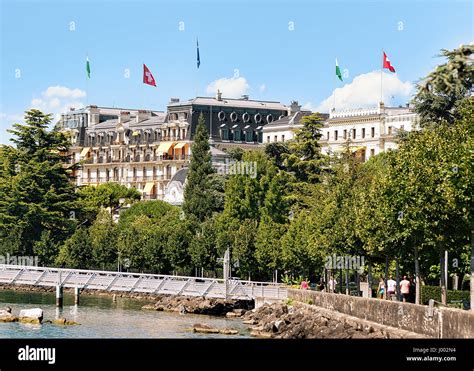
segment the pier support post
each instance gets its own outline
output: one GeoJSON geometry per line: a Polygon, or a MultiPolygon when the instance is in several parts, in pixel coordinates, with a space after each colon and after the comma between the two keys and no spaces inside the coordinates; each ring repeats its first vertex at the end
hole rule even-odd
{"type": "Polygon", "coordinates": [[[57,285],[56,288],[56,306],[58,307],[62,307],[63,305],[63,286],[61,285],[57,285]]]}
{"type": "Polygon", "coordinates": [[[79,305],[80,299],[80,289],[79,287],[75,287],[74,290],[74,305],[79,305]]]}

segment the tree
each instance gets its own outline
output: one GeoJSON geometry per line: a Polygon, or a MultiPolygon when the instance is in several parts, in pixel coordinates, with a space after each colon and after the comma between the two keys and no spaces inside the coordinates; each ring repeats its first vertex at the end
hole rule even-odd
{"type": "Polygon", "coordinates": [[[208,134],[205,124],[204,114],[200,113],[193,146],[192,144],[192,154],[184,192],[184,197],[183,210],[188,215],[192,215],[200,221],[203,221],[211,216],[214,210],[214,201],[212,197],[210,175],[216,172],[212,166],[210,148],[208,134]]]}
{"type": "MultiPolygon", "coordinates": [[[[319,141],[321,137],[321,129],[323,125],[322,117],[317,113],[302,117],[303,127],[296,132],[294,141],[290,142],[288,146],[290,154],[284,155],[285,159],[284,164],[288,170],[292,172],[298,181],[302,182],[317,183],[321,172],[322,158],[319,141]]],[[[281,153],[285,153],[283,148],[281,153]]]]}
{"type": "Polygon", "coordinates": [[[461,117],[459,108],[465,98],[470,96],[474,79],[474,67],[472,57],[474,50],[474,45],[470,45],[463,45],[458,48],[451,51],[442,49],[442,55],[448,59],[447,63],[437,66],[417,87],[417,93],[414,99],[415,110],[420,116],[422,126],[426,126],[435,125],[442,122],[452,124],[461,117]]]}
{"type": "Polygon", "coordinates": [[[61,249],[55,263],[63,267],[79,269],[90,269],[92,261],[92,243],[87,227],[79,227],[65,242],[61,249]]]}
{"type": "Polygon", "coordinates": [[[76,195],[64,165],[64,160],[68,147],[68,141],[61,133],[47,130],[51,120],[51,115],[47,115],[38,110],[33,109],[25,113],[25,124],[14,124],[13,129],[8,131],[13,135],[12,142],[16,144],[16,148],[9,146],[3,146],[0,158],[0,240],[2,244],[12,238],[12,232],[17,240],[17,255],[32,255],[35,244],[48,236],[46,232],[50,231],[49,238],[53,240],[53,244],[62,242],[73,232],[76,222],[72,216],[79,206],[75,203],[76,195]]]}
{"type": "Polygon", "coordinates": [[[87,186],[79,188],[77,192],[79,198],[78,202],[81,206],[77,216],[80,221],[89,221],[89,225],[95,219],[101,208],[108,208],[111,210],[117,209],[120,205],[121,198],[123,199],[125,204],[140,200],[141,194],[136,188],[127,188],[126,186],[114,183],[105,183],[97,186],[87,186]]]}
{"type": "Polygon", "coordinates": [[[116,268],[117,256],[117,227],[112,218],[111,213],[104,209],[101,209],[92,225],[89,227],[89,231],[92,247],[92,257],[95,268],[96,266],[103,270],[108,270],[116,268]]]}

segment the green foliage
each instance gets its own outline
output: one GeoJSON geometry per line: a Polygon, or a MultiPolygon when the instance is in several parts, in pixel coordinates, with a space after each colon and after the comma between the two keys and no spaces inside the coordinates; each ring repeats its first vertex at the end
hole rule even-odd
{"type": "MultiPolygon", "coordinates": [[[[423,285],[421,288],[421,302],[426,305],[430,299],[434,299],[436,301],[441,302],[441,288],[438,286],[433,286],[423,285]]],[[[447,290],[447,302],[458,301],[469,302],[470,298],[470,294],[469,291],[453,290],[447,290]]]]}
{"type": "Polygon", "coordinates": [[[421,121],[421,125],[425,127],[443,123],[453,124],[455,121],[460,119],[460,107],[464,99],[472,93],[472,86],[474,79],[474,69],[472,55],[474,52],[474,46],[472,45],[463,45],[452,51],[442,50],[442,55],[448,59],[446,63],[440,65],[423,80],[418,86],[418,90],[414,100],[416,111],[420,116],[421,121]]]}
{"type": "Polygon", "coordinates": [[[183,209],[187,216],[191,215],[201,222],[207,218],[211,217],[215,207],[215,202],[212,197],[213,193],[211,189],[211,180],[209,176],[215,172],[212,166],[208,132],[205,125],[205,120],[202,112],[199,117],[199,121],[194,139],[194,143],[192,146],[192,154],[184,192],[184,200],[183,209]]]}
{"type": "Polygon", "coordinates": [[[69,176],[63,165],[68,143],[66,138],[57,132],[47,130],[51,122],[51,115],[46,115],[37,110],[33,109],[25,113],[25,124],[13,124],[14,129],[8,131],[13,135],[12,142],[16,143],[16,148],[9,146],[3,146],[0,155],[0,242],[1,250],[7,250],[18,255],[32,255],[35,245],[45,261],[49,261],[51,253],[45,251],[46,245],[53,246],[58,242],[62,241],[73,231],[76,221],[70,218],[70,212],[75,210],[75,203],[76,197],[73,186],[69,181],[69,176]]]}
{"type": "Polygon", "coordinates": [[[112,210],[117,209],[120,205],[120,200],[124,199],[124,205],[139,200],[141,196],[140,192],[134,188],[127,188],[126,186],[114,183],[104,183],[106,184],[101,184],[96,187],[92,186],[87,186],[79,188],[77,192],[81,208],[77,217],[82,221],[87,220],[91,222],[95,219],[101,208],[109,208],[112,210]]]}
{"type": "Polygon", "coordinates": [[[87,227],[79,227],[65,242],[60,250],[56,260],[56,264],[62,267],[81,269],[89,269],[93,264],[92,242],[87,227]]]}
{"type": "Polygon", "coordinates": [[[92,247],[92,257],[95,267],[99,268],[102,270],[111,270],[115,269],[117,260],[117,227],[112,218],[112,216],[106,209],[101,209],[94,222],[89,229],[92,247]]]}

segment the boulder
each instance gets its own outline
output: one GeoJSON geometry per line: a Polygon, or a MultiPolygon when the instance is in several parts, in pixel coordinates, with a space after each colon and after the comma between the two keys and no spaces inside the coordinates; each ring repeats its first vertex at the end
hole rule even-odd
{"type": "Polygon", "coordinates": [[[220,328],[219,333],[227,335],[234,335],[238,334],[238,331],[233,329],[225,328],[226,329],[221,329],[220,328]]]}
{"type": "Polygon", "coordinates": [[[197,327],[193,327],[193,332],[202,333],[214,333],[216,334],[220,332],[220,330],[216,328],[207,328],[197,327]]]}
{"type": "Polygon", "coordinates": [[[55,319],[51,321],[52,324],[61,325],[65,325],[66,323],[66,318],[57,318],[59,319],[55,319]]]}
{"type": "Polygon", "coordinates": [[[273,332],[279,332],[285,325],[285,321],[281,320],[278,320],[274,322],[273,327],[273,332]]]}
{"type": "Polygon", "coordinates": [[[156,306],[153,304],[147,304],[141,307],[142,310],[150,310],[154,311],[158,310],[156,306]]]}
{"type": "Polygon", "coordinates": [[[227,318],[236,318],[241,316],[234,312],[227,312],[226,315],[227,318]]]}
{"type": "Polygon", "coordinates": [[[19,321],[23,323],[39,324],[42,322],[43,318],[43,313],[42,309],[38,308],[35,308],[31,309],[25,309],[20,311],[19,317],[19,321]]]}
{"type": "Polygon", "coordinates": [[[18,317],[12,315],[11,313],[7,312],[1,312],[0,315],[0,323],[16,322],[18,321],[18,317]]]}

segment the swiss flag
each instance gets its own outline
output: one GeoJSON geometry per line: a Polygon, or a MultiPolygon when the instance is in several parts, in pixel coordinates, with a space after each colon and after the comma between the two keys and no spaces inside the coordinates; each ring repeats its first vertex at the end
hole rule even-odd
{"type": "Polygon", "coordinates": [[[156,83],[154,78],[152,74],[148,68],[144,63],[143,65],[143,83],[146,84],[151,85],[156,87],[156,83]]]}
{"type": "Polygon", "coordinates": [[[385,52],[383,52],[383,68],[389,69],[392,73],[395,73],[395,68],[391,65],[390,61],[387,56],[385,52]]]}

